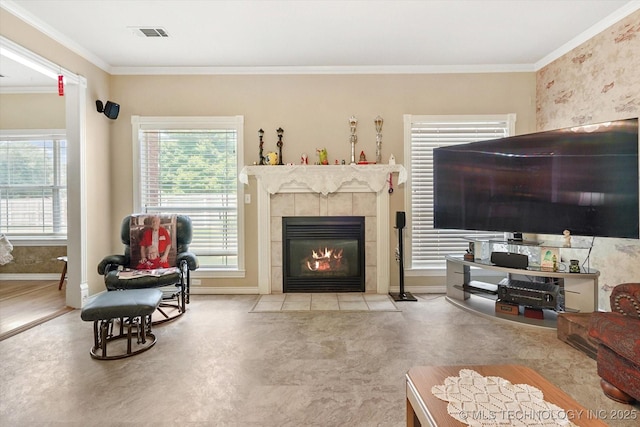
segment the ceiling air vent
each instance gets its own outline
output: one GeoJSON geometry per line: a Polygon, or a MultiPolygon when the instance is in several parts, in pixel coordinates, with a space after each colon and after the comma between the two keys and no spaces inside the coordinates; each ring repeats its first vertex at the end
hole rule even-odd
{"type": "Polygon", "coordinates": [[[167,32],[164,28],[160,27],[153,28],[151,27],[130,27],[133,32],[138,36],[143,37],[167,37],[169,36],[167,32]]]}

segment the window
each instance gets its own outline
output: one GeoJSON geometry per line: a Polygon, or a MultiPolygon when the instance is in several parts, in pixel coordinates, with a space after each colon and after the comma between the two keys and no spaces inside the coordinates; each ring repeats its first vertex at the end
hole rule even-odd
{"type": "Polygon", "coordinates": [[[405,165],[409,171],[407,185],[408,191],[405,209],[408,213],[408,225],[410,225],[410,238],[407,244],[407,251],[410,255],[407,268],[416,269],[445,268],[444,256],[450,254],[462,254],[468,247],[468,241],[463,237],[480,233],[472,231],[433,229],[433,148],[505,137],[513,134],[515,123],[515,113],[506,115],[474,116],[424,116],[404,115],[404,123],[405,165]]]}
{"type": "Polygon", "coordinates": [[[8,131],[0,131],[0,232],[14,238],[66,239],[67,231],[67,145],[65,130],[42,130],[8,131]]]}
{"type": "Polygon", "coordinates": [[[238,180],[238,167],[242,163],[243,131],[243,117],[142,117],[134,116],[132,120],[134,137],[137,142],[134,154],[139,175],[135,179],[134,186],[136,210],[146,213],[175,213],[187,215],[192,219],[194,234],[190,250],[198,256],[201,267],[224,270],[239,270],[244,268],[241,247],[242,204],[237,201],[243,199],[241,185],[238,180]]]}

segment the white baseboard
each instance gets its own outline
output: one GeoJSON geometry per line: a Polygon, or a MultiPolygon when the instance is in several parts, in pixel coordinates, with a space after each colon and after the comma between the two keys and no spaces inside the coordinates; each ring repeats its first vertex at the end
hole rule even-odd
{"type": "Polygon", "coordinates": [[[60,274],[56,273],[14,273],[12,274],[0,274],[0,280],[11,280],[18,281],[23,280],[27,281],[42,280],[60,280],[60,274]]]}
{"type": "MultiPolygon", "coordinates": [[[[446,294],[446,286],[442,285],[438,286],[428,286],[430,285],[418,286],[414,285],[412,286],[405,286],[405,291],[410,293],[417,294],[446,294]]],[[[394,287],[390,287],[390,292],[395,292],[395,293],[399,292],[399,285],[394,287]]]]}
{"type": "Polygon", "coordinates": [[[258,287],[209,287],[195,286],[192,284],[190,288],[190,293],[193,295],[235,295],[243,294],[250,295],[255,295],[259,294],[258,287]]]}
{"type": "MultiPolygon", "coordinates": [[[[231,295],[235,294],[238,295],[242,294],[249,295],[259,294],[259,290],[257,286],[255,287],[210,287],[194,286],[193,283],[189,291],[194,295],[231,295]]],[[[417,294],[446,294],[446,287],[444,286],[405,286],[405,291],[417,294]]],[[[399,287],[392,287],[389,292],[399,292],[399,287]]]]}

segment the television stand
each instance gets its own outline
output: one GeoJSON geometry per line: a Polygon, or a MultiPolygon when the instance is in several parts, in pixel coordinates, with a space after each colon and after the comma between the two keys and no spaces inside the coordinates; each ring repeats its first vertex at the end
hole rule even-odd
{"type": "Polygon", "coordinates": [[[488,292],[483,292],[477,289],[477,282],[495,282],[496,286],[498,282],[506,277],[511,280],[522,276],[534,278],[544,278],[554,282],[561,283],[560,292],[564,301],[564,309],[560,311],[587,313],[597,310],[598,304],[598,281],[599,271],[590,269],[580,273],[559,272],[547,271],[537,268],[521,269],[502,267],[478,260],[472,261],[466,261],[462,257],[446,256],[446,300],[463,309],[487,317],[545,328],[557,328],[557,310],[543,309],[543,319],[524,316],[524,305],[519,305],[519,315],[496,313],[496,301],[499,295],[488,292]]]}

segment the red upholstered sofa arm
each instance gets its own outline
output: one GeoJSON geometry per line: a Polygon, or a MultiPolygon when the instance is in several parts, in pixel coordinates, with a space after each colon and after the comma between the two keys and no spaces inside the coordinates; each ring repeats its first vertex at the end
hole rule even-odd
{"type": "Polygon", "coordinates": [[[640,283],[624,283],[626,284],[621,284],[613,288],[610,298],[611,310],[613,312],[624,314],[624,315],[636,318],[640,318],[640,283]]]}
{"type": "Polygon", "coordinates": [[[640,319],[636,319],[616,313],[599,312],[593,314],[590,319],[589,330],[589,336],[597,342],[611,349],[621,356],[630,361],[636,365],[640,366],[640,319]]]}

